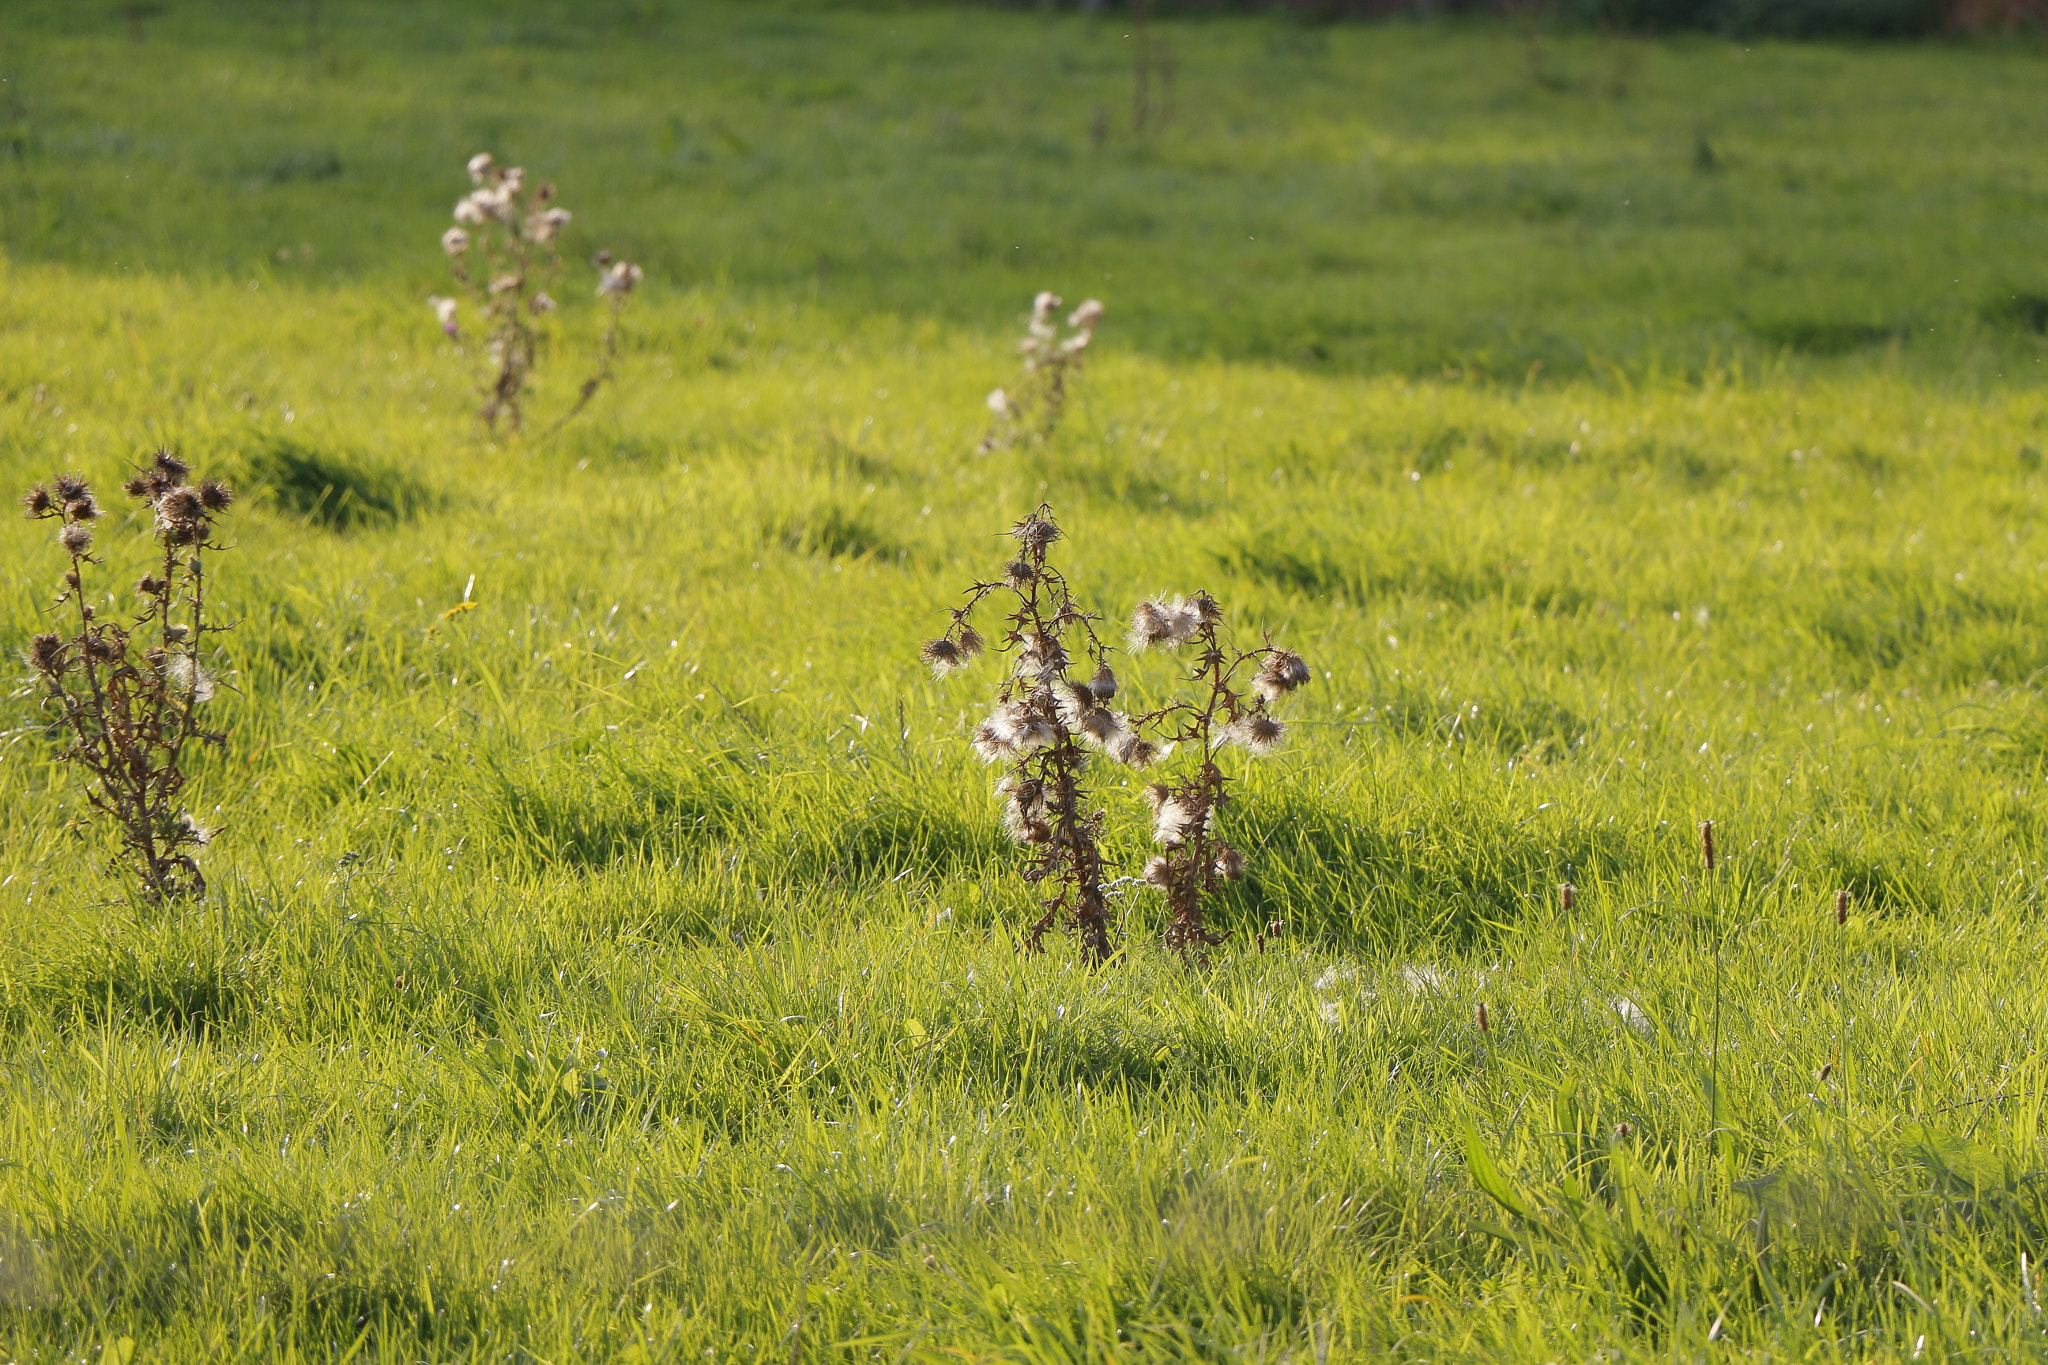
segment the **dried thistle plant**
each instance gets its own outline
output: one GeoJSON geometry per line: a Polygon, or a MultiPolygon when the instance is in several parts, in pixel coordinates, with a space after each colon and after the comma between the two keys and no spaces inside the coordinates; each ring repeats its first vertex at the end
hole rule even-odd
{"type": "Polygon", "coordinates": [[[1048,507],[1043,505],[1010,530],[1018,549],[999,580],[974,583],[942,636],[923,645],[922,657],[939,679],[971,664],[987,647],[971,616],[989,597],[1003,598],[1007,609],[993,650],[1014,660],[997,689],[997,707],[974,731],[973,746],[982,759],[1005,769],[995,789],[1004,804],[1005,829],[1027,850],[1024,877],[1031,884],[1050,887],[1039,903],[1043,913],[1025,932],[1024,946],[1036,951],[1049,931],[1062,926],[1076,938],[1085,959],[1100,963],[1114,951],[1099,841],[1105,812],[1094,808],[1084,780],[1095,751],[1138,770],[1165,756],[1161,746],[1141,738],[1126,716],[1111,706],[1119,685],[1091,616],[1075,603],[1067,579],[1048,562],[1049,550],[1063,536],[1048,507]],[[1078,654],[1086,679],[1073,678],[1078,654]]]}
{"type": "Polygon", "coordinates": [[[161,451],[124,489],[153,512],[152,533],[162,557],[135,585],[141,607],[129,625],[102,618],[85,591],[86,572],[104,562],[93,555],[93,524],[103,514],[90,488],[79,476],[67,475],[29,490],[22,500],[31,518],[58,521],[58,543],[71,561],[52,607],[75,621],[74,633],[48,632],[33,637],[26,660],[46,689],[45,704],[66,741],[59,757],[86,770],[88,802],[117,830],[123,855],[151,902],[204,894],[205,882],[197,857],[214,835],[180,804],[188,748],[195,742],[222,744],[225,737],[200,725],[201,709],[215,695],[217,683],[204,662],[206,636],[227,629],[206,618],[206,552],[222,549],[213,539],[214,520],[234,501],[231,489],[214,479],[188,483],[189,467],[169,451],[161,451]]]}
{"type": "Polygon", "coordinates": [[[1208,904],[1225,883],[1237,881],[1246,869],[1246,854],[1219,836],[1216,815],[1230,801],[1229,778],[1219,761],[1225,747],[1235,745],[1254,757],[1273,752],[1285,738],[1285,726],[1270,709],[1311,679],[1309,667],[1297,653],[1266,643],[1249,650],[1236,650],[1228,640],[1223,611],[1211,595],[1199,592],[1189,597],[1144,601],[1133,615],[1128,643],[1131,651],[1192,649],[1194,656],[1185,680],[1195,688],[1194,698],[1177,700],[1134,719],[1132,730],[1150,729],[1164,744],[1181,745],[1199,755],[1199,763],[1182,777],[1148,785],[1144,793],[1152,812],[1154,840],[1164,851],[1148,860],[1143,880],[1165,893],[1170,916],[1163,941],[1186,961],[1198,964],[1226,936],[1208,927],[1208,904]]]}
{"type": "MultiPolygon", "coordinates": [[[[474,187],[454,208],[455,224],[440,238],[455,280],[482,319],[486,365],[479,384],[483,400],[478,416],[494,432],[501,420],[513,432],[521,429],[526,388],[541,351],[543,326],[559,309],[551,290],[562,268],[558,238],[573,216],[556,202],[555,186],[545,182],[528,189],[523,167],[498,167],[489,153],[478,153],[467,164],[474,187]]],[[[621,314],[643,273],[638,265],[614,259],[609,251],[599,251],[591,262],[598,273],[597,295],[608,308],[590,375],[580,385],[577,399],[549,429],[549,435],[582,411],[609,377],[617,349],[621,314]]],[[[462,303],[457,298],[434,296],[429,301],[446,335],[460,340],[462,303]]]]}
{"type": "Polygon", "coordinates": [[[1057,318],[1062,299],[1049,291],[1036,294],[1023,339],[1018,348],[1023,358],[1021,375],[1013,389],[996,388],[985,400],[994,417],[994,426],[979,446],[980,454],[1010,447],[1022,438],[1050,436],[1063,414],[1069,386],[1080,376],[1095,327],[1106,310],[1100,300],[1087,299],[1066,318],[1067,334],[1062,338],[1057,318]]]}

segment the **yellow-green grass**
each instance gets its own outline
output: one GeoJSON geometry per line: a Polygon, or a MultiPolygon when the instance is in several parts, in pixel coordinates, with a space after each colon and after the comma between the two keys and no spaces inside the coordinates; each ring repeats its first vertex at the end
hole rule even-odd
{"type": "MultiPolygon", "coordinates": [[[[0,722],[0,1357],[141,1360],[1396,1359],[2015,1358],[2043,1355],[2043,761],[2048,557],[2037,529],[2048,412],[2021,332],[1932,358],[1915,342],[1828,361],[1748,352],[1661,373],[1648,363],[1494,380],[1188,358],[1118,319],[1156,306],[1062,265],[888,306],[658,276],[635,306],[617,388],[550,446],[486,441],[472,428],[469,361],[432,329],[434,207],[337,279],[225,270],[196,244],[249,230],[221,212],[140,272],[91,255],[59,265],[13,232],[0,290],[0,477],[16,486],[77,468],[104,486],[158,441],[242,487],[218,576],[227,749],[202,761],[193,792],[218,837],[205,903],[148,911],[124,896],[21,679],[0,722]],[[995,666],[936,684],[915,659],[961,587],[1002,562],[1001,529],[1044,498],[1069,531],[1060,562],[1112,617],[1153,591],[1214,591],[1247,637],[1267,628],[1315,664],[1284,752],[1251,765],[1224,825],[1253,861],[1220,914],[1235,935],[1204,973],[1162,955],[1147,891],[1118,898],[1125,957],[1101,973],[1013,949],[1033,904],[967,743],[995,666]],[[1010,318],[1038,285],[1105,293],[1112,310],[1066,423],[1045,445],[978,458],[985,389],[1012,376],[1010,318]],[[1722,861],[1705,876],[1695,823],[1712,818],[1722,861]]],[[[4,527],[0,649],[17,658],[62,569],[46,525],[4,527]]],[[[1096,773],[1118,870],[1146,856],[1144,805],[1107,765],[1096,773]]],[[[593,316],[577,299],[537,403],[543,417],[566,400],[593,316]]],[[[1512,33],[1341,29],[1334,52],[1370,38],[1515,53],[1512,33]]],[[[117,514],[99,532],[116,604],[142,564],[143,526],[117,514]]],[[[1843,62],[1999,72],[2013,53],[1834,53],[1843,62]]],[[[1083,36],[1027,17],[918,15],[947,34],[1083,36]]],[[[1253,27],[1176,30],[1281,59],[1253,27]]],[[[1170,661],[1126,665],[1137,698],[1164,693],[1170,661]]],[[[1590,291],[1585,307],[1623,327],[1631,304],[1590,291]]],[[[1650,64],[1719,58],[1684,46],[1648,48],[1650,64]]],[[[633,217],[623,196],[588,231],[633,217]]]]}

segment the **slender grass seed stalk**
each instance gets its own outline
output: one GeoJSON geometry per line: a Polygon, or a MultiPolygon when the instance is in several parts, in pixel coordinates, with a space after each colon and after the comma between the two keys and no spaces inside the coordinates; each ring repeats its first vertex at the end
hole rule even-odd
{"type": "Polygon", "coordinates": [[[218,685],[207,663],[206,638],[227,628],[206,617],[206,553],[223,548],[213,540],[214,521],[234,501],[231,489],[214,479],[188,483],[189,466],[170,451],[161,451],[124,488],[153,513],[152,534],[161,552],[159,562],[135,584],[141,607],[128,625],[103,618],[87,597],[86,573],[103,562],[95,556],[93,524],[103,514],[88,484],[73,474],[30,489],[22,500],[30,517],[59,522],[57,540],[70,562],[52,609],[70,619],[67,628],[34,636],[26,654],[64,741],[59,757],[85,771],[88,804],[118,832],[121,855],[151,903],[202,895],[206,883],[197,857],[215,835],[180,804],[191,743],[225,743],[225,736],[201,725],[202,708],[214,697],[218,685]]]}

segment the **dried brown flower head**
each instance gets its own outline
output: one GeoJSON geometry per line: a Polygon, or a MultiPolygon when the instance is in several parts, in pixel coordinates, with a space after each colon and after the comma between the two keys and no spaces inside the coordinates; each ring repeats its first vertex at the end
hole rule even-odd
{"type": "Polygon", "coordinates": [[[1227,844],[1219,844],[1214,863],[1215,873],[1226,881],[1234,882],[1242,878],[1246,865],[1245,855],[1235,847],[1227,844]]]}
{"type": "Polygon", "coordinates": [[[1311,680],[1311,671],[1300,655],[1285,649],[1273,649],[1266,656],[1254,680],[1254,691],[1264,702],[1273,703],[1311,680]]]}
{"type": "Polygon", "coordinates": [[[25,655],[27,663],[35,671],[48,675],[61,674],[66,666],[66,649],[63,639],[55,633],[41,633],[33,637],[25,655]]]}
{"type": "Polygon", "coordinates": [[[1245,716],[1226,729],[1224,736],[1226,740],[1240,745],[1253,754],[1264,754],[1273,751],[1283,740],[1286,727],[1282,722],[1262,712],[1255,712],[1245,716]]]}
{"type": "Polygon", "coordinates": [[[935,678],[942,678],[957,668],[964,666],[966,660],[959,645],[951,638],[941,637],[927,642],[921,647],[920,656],[925,663],[930,666],[935,678]]]}

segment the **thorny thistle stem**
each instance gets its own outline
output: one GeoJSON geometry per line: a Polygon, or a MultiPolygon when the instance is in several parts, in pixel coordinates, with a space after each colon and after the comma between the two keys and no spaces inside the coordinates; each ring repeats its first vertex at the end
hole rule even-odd
{"type": "Polygon", "coordinates": [[[199,709],[215,695],[216,682],[202,660],[205,636],[228,628],[210,623],[205,614],[205,552],[222,548],[212,540],[213,520],[234,501],[231,489],[213,479],[188,484],[189,466],[169,451],[160,451],[124,488],[154,512],[152,533],[162,550],[160,565],[136,584],[142,607],[129,626],[100,619],[84,588],[86,570],[103,562],[92,555],[92,523],[102,514],[88,485],[73,474],[29,490],[22,500],[31,518],[59,521],[58,542],[71,561],[52,609],[70,611],[77,631],[68,638],[54,631],[34,636],[26,660],[46,689],[45,702],[67,739],[58,757],[86,769],[88,803],[119,830],[120,846],[150,902],[202,895],[206,884],[196,856],[214,837],[177,801],[187,779],[183,763],[192,741],[221,744],[225,736],[202,728],[199,709]]]}
{"type": "MultiPolygon", "coordinates": [[[[471,157],[467,169],[476,188],[455,205],[453,226],[440,238],[456,283],[468,292],[484,323],[487,369],[480,381],[479,419],[494,432],[501,418],[513,433],[521,429],[524,393],[539,353],[542,321],[558,310],[550,291],[560,271],[559,234],[573,216],[555,202],[555,187],[549,182],[527,190],[523,167],[498,167],[487,152],[471,157]]],[[[597,293],[609,306],[592,373],[580,386],[578,398],[548,430],[549,437],[582,411],[610,376],[623,306],[644,273],[638,265],[614,260],[608,250],[592,258],[599,277],[597,293]]],[[[459,300],[436,296],[429,300],[445,333],[453,339],[461,336],[459,300]]]]}
{"type": "Polygon", "coordinates": [[[1085,353],[1105,309],[1100,300],[1087,299],[1067,317],[1068,335],[1061,339],[1055,313],[1063,304],[1059,296],[1045,290],[1035,296],[1025,335],[1018,348],[1022,358],[1022,372],[1013,390],[991,390],[985,402],[994,415],[994,426],[977,449],[983,454],[1010,447],[1025,437],[1042,439],[1052,434],[1063,414],[1068,388],[1084,367],[1085,353]]]}
{"type": "Polygon", "coordinates": [[[1194,658],[1187,676],[1198,692],[1195,700],[1176,701],[1134,720],[1133,729],[1151,728],[1170,745],[1190,745],[1201,757],[1194,771],[1174,782],[1150,784],[1145,794],[1153,813],[1155,841],[1165,850],[1146,864],[1145,880],[1165,893],[1170,914],[1164,941],[1188,963],[1205,963],[1207,951],[1227,936],[1207,927],[1207,902],[1225,883],[1239,880],[1246,866],[1245,854],[1216,835],[1216,813],[1229,802],[1229,778],[1218,761],[1223,746],[1235,743],[1254,756],[1272,752],[1284,738],[1285,726],[1269,708],[1310,680],[1310,670],[1299,655],[1270,643],[1239,652],[1226,642],[1223,611],[1210,594],[1198,592],[1188,599],[1152,600],[1141,604],[1131,620],[1130,650],[1194,648],[1194,658]],[[1248,683],[1239,676],[1248,666],[1253,670],[1248,683]]]}
{"type": "Polygon", "coordinates": [[[988,646],[970,618],[992,596],[1007,598],[1007,608],[994,650],[1015,660],[998,688],[997,707],[974,731],[973,745],[983,760],[1005,766],[995,789],[1004,802],[1004,826],[1027,851],[1023,876],[1028,883],[1050,888],[1040,901],[1041,915],[1024,932],[1023,947],[1036,952],[1049,931],[1063,926],[1078,942],[1085,960],[1105,962],[1114,950],[1099,842],[1104,813],[1092,805],[1084,778],[1095,749],[1139,770],[1160,758],[1159,747],[1139,738],[1127,717],[1109,706],[1119,687],[1092,617],[1075,603],[1067,580],[1047,559],[1062,534],[1048,506],[1043,505],[1009,531],[1019,548],[1000,579],[974,583],[943,635],[922,646],[922,657],[941,678],[973,662],[988,646]],[[1068,677],[1080,653],[1093,671],[1083,682],[1068,677]]]}

